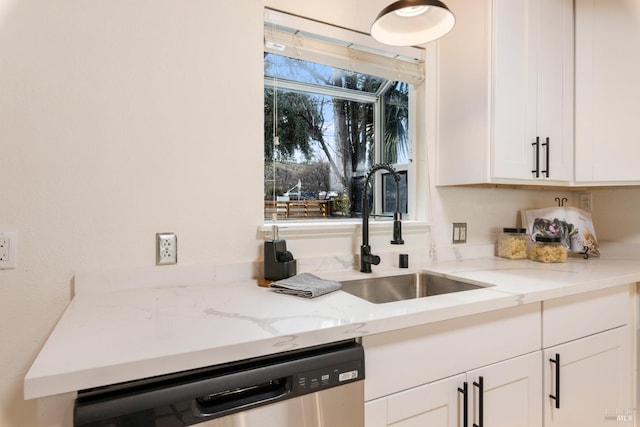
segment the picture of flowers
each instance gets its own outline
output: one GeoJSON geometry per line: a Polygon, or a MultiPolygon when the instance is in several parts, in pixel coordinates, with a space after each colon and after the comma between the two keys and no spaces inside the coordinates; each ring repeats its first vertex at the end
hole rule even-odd
{"type": "Polygon", "coordinates": [[[600,252],[592,220],[590,213],[573,207],[555,207],[546,209],[525,210],[521,212],[523,226],[527,228],[533,241],[537,235],[549,237],[560,237],[562,241],[569,251],[581,253],[588,249],[588,254],[594,256],[599,256],[600,252]]]}

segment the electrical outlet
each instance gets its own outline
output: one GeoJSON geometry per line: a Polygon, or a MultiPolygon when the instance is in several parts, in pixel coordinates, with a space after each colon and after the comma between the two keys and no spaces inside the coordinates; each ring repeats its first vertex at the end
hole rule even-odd
{"type": "Polygon", "coordinates": [[[16,251],[17,241],[16,232],[0,232],[0,269],[16,269],[16,251]]]}
{"type": "Polygon", "coordinates": [[[156,233],[156,265],[168,265],[177,263],[177,237],[175,233],[156,233]]]}
{"type": "Polygon", "coordinates": [[[579,195],[579,208],[582,210],[587,211],[591,211],[592,209],[592,204],[593,202],[591,193],[584,193],[579,195]]]}

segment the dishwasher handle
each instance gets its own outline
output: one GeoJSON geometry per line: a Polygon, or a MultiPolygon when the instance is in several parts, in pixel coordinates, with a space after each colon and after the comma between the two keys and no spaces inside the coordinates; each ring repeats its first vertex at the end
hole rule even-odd
{"type": "Polygon", "coordinates": [[[194,418],[207,418],[218,415],[223,415],[231,410],[236,411],[240,409],[247,409],[286,397],[291,391],[291,377],[284,377],[257,384],[223,391],[193,399],[192,409],[194,418]]]}

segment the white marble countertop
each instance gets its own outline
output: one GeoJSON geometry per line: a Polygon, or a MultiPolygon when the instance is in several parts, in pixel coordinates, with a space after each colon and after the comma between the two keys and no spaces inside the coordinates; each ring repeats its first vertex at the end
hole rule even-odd
{"type": "Polygon", "coordinates": [[[493,285],[483,289],[384,304],[373,304],[341,291],[311,299],[279,294],[258,286],[253,279],[224,284],[192,285],[176,281],[176,285],[153,289],[145,288],[76,295],[25,377],[24,392],[27,399],[49,396],[104,385],[211,365],[422,324],[640,281],[640,264],[639,260],[617,256],[613,259],[573,258],[562,264],[544,264],[526,260],[518,261],[495,258],[425,263],[410,270],[378,266],[370,276],[350,270],[319,274],[323,278],[344,280],[351,278],[403,274],[409,271],[425,270],[475,283],[493,285]]]}

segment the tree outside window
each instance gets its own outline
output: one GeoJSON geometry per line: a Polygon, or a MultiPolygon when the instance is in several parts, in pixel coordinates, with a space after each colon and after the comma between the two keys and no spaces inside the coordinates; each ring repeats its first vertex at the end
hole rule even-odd
{"type": "MultiPolygon", "coordinates": [[[[372,164],[382,162],[393,164],[410,162],[409,127],[409,84],[399,81],[391,81],[370,75],[342,70],[319,64],[265,52],[264,128],[265,200],[288,199],[331,200],[331,217],[354,217],[360,214],[363,179],[372,164]]],[[[390,196],[395,202],[395,182],[393,186],[386,184],[380,186],[383,205],[390,204],[390,196]]],[[[406,178],[402,187],[404,203],[401,207],[406,213],[406,178]]],[[[387,210],[385,205],[379,214],[387,210]]]]}

